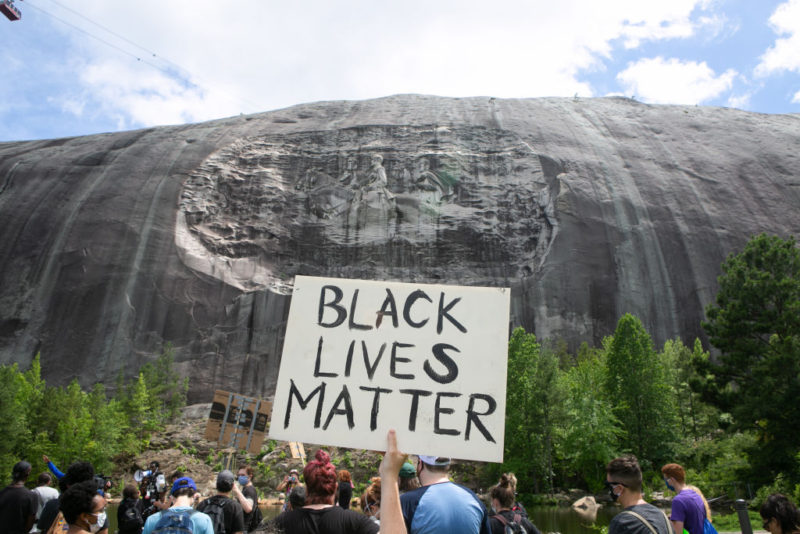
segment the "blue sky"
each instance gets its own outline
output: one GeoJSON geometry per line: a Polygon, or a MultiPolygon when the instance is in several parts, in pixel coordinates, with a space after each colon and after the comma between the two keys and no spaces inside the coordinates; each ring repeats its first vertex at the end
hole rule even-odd
{"type": "Polygon", "coordinates": [[[310,0],[283,3],[271,0],[184,0],[123,2],[103,0],[15,0],[24,18],[13,23],[0,16],[0,77],[3,97],[0,101],[0,141],[52,138],[193,122],[264,111],[320,100],[363,99],[402,93],[511,98],[624,95],[646,103],[724,106],[764,113],[800,113],[800,0],[566,0],[420,1],[386,2],[310,0]]]}

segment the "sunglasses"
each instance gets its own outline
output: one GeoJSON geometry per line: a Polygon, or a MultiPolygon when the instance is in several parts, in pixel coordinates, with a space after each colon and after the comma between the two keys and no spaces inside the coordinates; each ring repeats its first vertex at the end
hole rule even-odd
{"type": "Polygon", "coordinates": [[[614,481],[605,481],[604,484],[606,489],[612,489],[615,485],[620,485],[624,487],[628,487],[625,483],[614,481]]]}

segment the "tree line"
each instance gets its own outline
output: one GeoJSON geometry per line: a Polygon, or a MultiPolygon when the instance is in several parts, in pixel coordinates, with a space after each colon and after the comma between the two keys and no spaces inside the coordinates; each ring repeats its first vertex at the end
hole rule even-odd
{"type": "Polygon", "coordinates": [[[152,435],[163,427],[186,403],[188,379],[180,377],[173,369],[173,350],[168,346],[156,360],[141,367],[135,377],[127,380],[120,376],[111,395],[100,382],[87,392],[82,390],[76,378],[66,386],[48,386],[41,377],[40,359],[37,354],[29,370],[21,371],[17,364],[0,366],[0,426],[3,430],[3,437],[0,441],[0,481],[4,485],[10,482],[11,467],[22,458],[34,465],[34,473],[47,469],[41,458],[44,453],[62,470],[75,460],[90,461],[99,473],[110,473],[115,458],[136,456],[146,448],[152,435]]]}
{"type": "Polygon", "coordinates": [[[800,499],[800,334],[800,253],[794,240],[762,235],[753,238],[740,254],[731,254],[723,264],[716,301],[708,306],[702,326],[715,350],[712,356],[697,339],[688,347],[679,339],[670,340],[658,351],[642,322],[630,313],[620,318],[615,331],[596,348],[583,344],[574,355],[558,342],[539,342],[535,336],[517,327],[509,340],[505,448],[505,463],[488,467],[492,476],[503,471],[517,472],[520,492],[547,493],[562,488],[581,486],[598,492],[605,478],[604,464],[619,454],[632,453],[639,458],[652,490],[663,486],[658,469],[667,462],[677,462],[688,468],[687,479],[711,496],[749,497],[749,492],[781,491],[800,499]]]}

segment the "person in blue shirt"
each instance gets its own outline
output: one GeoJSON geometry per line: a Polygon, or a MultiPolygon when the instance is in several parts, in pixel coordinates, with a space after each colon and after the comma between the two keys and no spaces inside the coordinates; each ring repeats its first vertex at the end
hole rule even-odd
{"type": "Polygon", "coordinates": [[[408,534],[491,534],[487,510],[476,494],[467,488],[450,481],[448,477],[450,458],[419,455],[416,467],[416,471],[422,487],[405,493],[400,497],[402,512],[408,534]]]}
{"type": "Polygon", "coordinates": [[[181,477],[174,481],[171,491],[173,498],[173,504],[169,509],[157,512],[147,518],[143,530],[143,534],[151,534],[154,530],[163,516],[170,516],[187,515],[193,524],[192,534],[214,534],[213,524],[210,518],[207,514],[194,510],[192,506],[194,502],[194,496],[197,491],[195,483],[190,477],[181,477]]]}

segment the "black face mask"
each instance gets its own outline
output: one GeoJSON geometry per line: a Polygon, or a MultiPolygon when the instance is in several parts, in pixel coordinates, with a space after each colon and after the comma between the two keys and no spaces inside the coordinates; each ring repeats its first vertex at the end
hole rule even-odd
{"type": "Polygon", "coordinates": [[[611,483],[607,481],[606,480],[605,485],[613,502],[617,501],[619,497],[619,495],[614,492],[614,487],[617,485],[623,485],[624,487],[624,484],[618,483],[611,483]]]}

